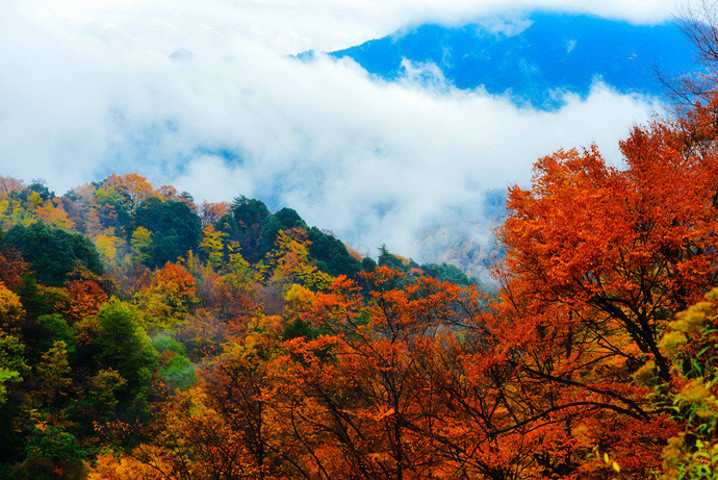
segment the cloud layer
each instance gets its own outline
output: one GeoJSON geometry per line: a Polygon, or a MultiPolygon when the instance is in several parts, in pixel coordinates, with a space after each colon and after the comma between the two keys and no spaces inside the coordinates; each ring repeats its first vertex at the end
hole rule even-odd
{"type": "Polygon", "coordinates": [[[310,49],[325,51],[340,49],[388,34],[403,26],[431,21],[448,24],[460,24],[470,20],[490,15],[539,9],[546,9],[577,13],[587,13],[605,17],[623,19],[636,23],[657,23],[674,14],[675,0],[431,0],[159,0],[24,0],[67,18],[89,23],[108,33],[116,28],[121,28],[130,36],[137,34],[145,38],[155,35],[155,28],[161,27],[167,41],[178,36],[193,43],[201,43],[216,49],[235,41],[236,37],[244,37],[286,53],[295,53],[310,49]]]}
{"type": "MultiPolygon", "coordinates": [[[[426,71],[398,83],[384,83],[371,78],[354,62],[323,57],[306,64],[285,55],[310,48],[326,50],[361,42],[405,24],[429,19],[456,23],[506,6],[505,2],[402,0],[392,2],[335,0],[233,1],[102,1],[90,7],[75,0],[0,3],[0,145],[0,174],[29,179],[45,177],[58,192],[111,173],[137,171],[158,184],[171,183],[194,194],[197,200],[229,200],[240,193],[265,200],[271,207],[292,206],[310,223],[330,229],[368,254],[382,243],[409,255],[420,254],[417,237],[426,225],[459,218],[472,225],[481,224],[484,192],[528,181],[534,160],[559,148],[597,143],[609,158],[618,159],[616,143],[632,124],[645,121],[659,106],[644,98],[620,95],[598,83],[585,101],[569,95],[567,106],[553,113],[518,108],[505,99],[480,92],[457,91],[426,71]]],[[[586,11],[638,21],[657,21],[669,12],[668,4],[658,8],[656,2],[579,2],[544,0],[530,5],[586,11]]],[[[515,2],[517,10],[528,6],[527,2],[515,2]]]]}

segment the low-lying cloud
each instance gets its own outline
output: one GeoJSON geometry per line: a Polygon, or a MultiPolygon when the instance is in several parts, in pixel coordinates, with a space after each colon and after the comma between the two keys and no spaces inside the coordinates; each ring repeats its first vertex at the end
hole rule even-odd
{"type": "MultiPolygon", "coordinates": [[[[426,225],[442,225],[442,219],[474,236],[484,232],[484,196],[513,183],[527,184],[534,160],[559,148],[597,143],[608,158],[618,161],[617,142],[632,125],[645,121],[660,107],[647,98],[619,94],[598,82],[586,100],[567,94],[567,105],[553,113],[517,107],[506,99],[479,91],[459,91],[446,84],[426,66],[396,84],[373,79],[352,60],[321,57],[306,63],[285,55],[294,39],[302,49],[333,45],[368,29],[377,12],[388,11],[387,26],[432,16],[459,19],[478,12],[463,1],[432,2],[314,2],[307,12],[299,12],[302,1],[288,0],[276,8],[274,25],[266,2],[207,2],[162,2],[102,2],[108,5],[89,9],[69,0],[56,9],[48,3],[6,2],[0,8],[0,174],[29,179],[44,177],[58,193],[84,182],[103,178],[109,173],[139,172],[158,185],[170,183],[193,194],[197,200],[222,201],[240,194],[264,199],[272,209],[292,206],[311,224],[330,229],[365,253],[374,254],[380,244],[408,255],[427,255],[417,239],[426,237],[426,225]],[[327,18],[310,16],[317,3],[327,5],[337,24],[312,38],[311,31],[327,18]],[[294,29],[273,40],[261,41],[273,30],[290,24],[292,12],[298,13],[294,29]],[[243,12],[257,24],[230,23],[243,12]],[[343,20],[351,34],[340,33],[343,20]],[[197,13],[194,23],[187,12],[197,13]]],[[[604,4],[605,11],[639,20],[655,19],[655,2],[635,3],[630,9],[620,2],[604,4]]],[[[582,8],[582,2],[545,1],[542,5],[582,8]]],[[[499,5],[486,2],[487,10],[499,5]]]]}

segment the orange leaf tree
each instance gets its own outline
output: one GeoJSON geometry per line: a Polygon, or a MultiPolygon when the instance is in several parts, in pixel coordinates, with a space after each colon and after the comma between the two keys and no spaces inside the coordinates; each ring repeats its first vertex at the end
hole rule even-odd
{"type": "Polygon", "coordinates": [[[670,363],[659,345],[660,334],[675,312],[695,301],[718,276],[715,254],[718,241],[718,160],[710,143],[689,138],[705,119],[698,111],[674,124],[657,122],[646,128],[636,128],[621,145],[627,167],[621,170],[607,166],[596,149],[562,151],[538,161],[530,189],[511,188],[508,203],[511,214],[499,232],[508,252],[499,274],[503,286],[499,308],[501,320],[493,330],[501,356],[517,373],[515,388],[521,388],[524,415],[516,423],[552,424],[551,436],[547,430],[543,450],[534,455],[549,473],[569,474],[592,469],[575,456],[591,446],[618,452],[623,465],[631,468],[635,475],[644,475],[659,462],[660,447],[674,429],[666,414],[646,399],[647,390],[633,381],[631,376],[648,360],[654,362],[660,380],[669,382],[672,376],[670,363]]]}
{"type": "Polygon", "coordinates": [[[197,302],[194,279],[182,265],[167,263],[163,268],[155,272],[151,284],[136,294],[134,298],[144,311],[147,325],[153,328],[165,328],[174,326],[187,315],[192,308],[197,302]]]}
{"type": "Polygon", "coordinates": [[[325,334],[314,338],[297,338],[286,343],[287,354],[274,361],[275,384],[272,394],[273,407],[284,424],[292,427],[284,432],[299,453],[297,464],[302,465],[310,478],[324,479],[335,478],[393,479],[446,478],[459,474],[464,466],[460,459],[447,453],[459,442],[446,441],[446,435],[452,435],[448,424],[451,413],[443,407],[430,364],[453,336],[452,330],[478,310],[477,300],[454,285],[422,277],[413,283],[405,283],[402,273],[384,267],[363,278],[370,291],[368,300],[355,282],[339,276],[329,291],[301,300],[307,309],[302,316],[306,322],[325,334]]]}

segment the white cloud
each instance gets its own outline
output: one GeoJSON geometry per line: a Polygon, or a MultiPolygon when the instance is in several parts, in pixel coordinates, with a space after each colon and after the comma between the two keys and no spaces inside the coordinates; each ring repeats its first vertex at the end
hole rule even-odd
{"type": "MultiPolygon", "coordinates": [[[[657,106],[642,98],[618,95],[598,83],[585,101],[572,96],[560,111],[546,112],[518,108],[503,98],[449,88],[422,65],[421,82],[386,83],[373,80],[351,60],[336,61],[323,57],[308,65],[285,56],[284,52],[354,43],[411,21],[427,18],[451,21],[499,8],[499,2],[438,1],[353,1],[345,0],[223,1],[104,1],[89,7],[75,0],[39,2],[7,2],[0,5],[0,174],[30,179],[44,176],[58,192],[113,172],[140,172],[158,185],[168,183],[191,192],[197,200],[229,200],[237,194],[254,195],[275,207],[292,206],[310,223],[329,229],[367,253],[382,243],[410,255],[418,253],[416,238],[424,225],[458,210],[468,222],[480,222],[482,196],[486,190],[528,181],[532,162],[556,149],[597,142],[611,158],[618,158],[616,143],[632,124],[646,120],[657,106]]],[[[655,2],[607,3],[542,0],[541,5],[594,11],[644,21],[660,18],[655,2]]]]}
{"type": "Polygon", "coordinates": [[[145,38],[156,35],[161,28],[162,38],[155,38],[157,48],[180,37],[195,48],[201,44],[214,50],[231,47],[239,39],[251,39],[285,53],[295,53],[312,48],[321,51],[335,50],[387,34],[406,25],[429,21],[454,24],[489,15],[538,9],[550,9],[625,19],[638,23],[658,23],[674,14],[675,0],[443,0],[141,0],[24,0],[69,19],[86,24],[96,32],[129,40],[134,36],[145,38]]]}

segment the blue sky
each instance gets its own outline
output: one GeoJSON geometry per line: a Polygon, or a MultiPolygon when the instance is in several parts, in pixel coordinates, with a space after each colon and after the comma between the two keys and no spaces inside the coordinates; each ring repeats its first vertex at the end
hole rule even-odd
{"type": "Polygon", "coordinates": [[[306,64],[289,56],[306,50],[329,51],[349,47],[411,25],[427,22],[459,25],[478,20],[499,31],[510,29],[528,10],[543,9],[592,14],[644,25],[660,22],[674,14],[674,1],[606,1],[316,0],[4,0],[0,6],[0,173],[26,179],[45,178],[58,193],[113,172],[137,171],[157,184],[171,183],[194,194],[196,200],[224,201],[241,194],[263,198],[272,208],[292,206],[310,223],[331,230],[362,252],[372,254],[381,243],[410,256],[432,256],[416,241],[437,225],[460,225],[467,235],[483,239],[488,227],[481,210],[486,192],[528,182],[533,161],[558,149],[597,143],[610,161],[618,161],[617,142],[632,125],[646,121],[662,109],[655,99],[619,93],[597,82],[586,99],[564,91],[565,106],[552,112],[517,107],[507,99],[481,90],[457,90],[436,75],[430,81],[409,75],[394,83],[374,79],[350,59],[335,60],[324,56],[306,64]]]}

